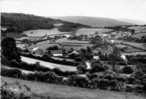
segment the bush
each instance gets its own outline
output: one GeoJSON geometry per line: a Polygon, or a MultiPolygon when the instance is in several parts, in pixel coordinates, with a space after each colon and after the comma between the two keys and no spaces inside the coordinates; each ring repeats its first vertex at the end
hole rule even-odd
{"type": "Polygon", "coordinates": [[[74,75],[77,73],[75,72],[65,71],[61,71],[59,68],[55,68],[51,70],[57,74],[57,75],[61,76],[65,76],[65,77],[69,76],[74,75]]]}
{"type": "Polygon", "coordinates": [[[1,71],[1,75],[4,76],[13,77],[17,78],[21,78],[22,76],[22,74],[20,70],[16,69],[10,69],[2,68],[1,71]]]}
{"type": "Polygon", "coordinates": [[[133,71],[132,67],[128,66],[125,66],[122,71],[122,73],[130,74],[134,72],[133,71]]]}
{"type": "Polygon", "coordinates": [[[143,76],[142,81],[143,89],[146,93],[146,74],[144,75],[143,76]]]}
{"type": "Polygon", "coordinates": [[[63,84],[67,85],[80,87],[87,88],[97,88],[104,89],[117,90],[119,91],[124,90],[122,89],[129,91],[139,89],[137,90],[142,90],[142,86],[144,91],[145,89],[146,91],[146,79],[145,81],[146,76],[142,73],[137,73],[134,75],[130,77],[126,77],[121,75],[121,76],[116,74],[115,72],[109,71],[97,73],[87,73],[83,75],[85,76],[79,75],[75,72],[67,72],[61,71],[62,70],[56,68],[54,69],[49,70],[51,71],[43,72],[37,71],[33,73],[25,74],[21,73],[21,71],[17,69],[8,69],[2,68],[1,73],[2,76],[6,76],[11,77],[24,79],[28,80],[32,80],[44,82],[59,84],[63,84]],[[138,87],[134,87],[134,89],[128,89],[131,87],[128,87],[124,89],[123,85],[124,84],[129,84],[133,86],[134,84],[138,87]],[[138,80],[138,84],[137,82],[138,80]],[[137,77],[139,78],[136,78],[137,77]]]}
{"type": "Polygon", "coordinates": [[[81,64],[77,66],[77,71],[78,69],[79,73],[84,73],[88,70],[86,70],[86,66],[83,64],[81,64]]]}
{"type": "Polygon", "coordinates": [[[1,87],[1,99],[31,99],[32,93],[30,88],[26,85],[20,85],[20,83],[16,83],[12,84],[14,83],[7,84],[9,83],[5,82],[4,83],[1,87]],[[16,92],[13,88],[10,87],[13,87],[14,85],[15,87],[17,90],[16,92]]]}
{"type": "Polygon", "coordinates": [[[46,72],[52,70],[46,67],[41,66],[39,63],[31,64],[30,64],[23,62],[17,63],[19,62],[13,61],[9,61],[9,65],[8,63],[7,66],[12,67],[14,67],[26,70],[33,71],[41,71],[46,72]]]}
{"type": "Polygon", "coordinates": [[[74,86],[82,87],[87,88],[88,86],[88,82],[87,78],[76,75],[72,75],[74,76],[70,76],[69,79],[70,84],[74,86]]]}

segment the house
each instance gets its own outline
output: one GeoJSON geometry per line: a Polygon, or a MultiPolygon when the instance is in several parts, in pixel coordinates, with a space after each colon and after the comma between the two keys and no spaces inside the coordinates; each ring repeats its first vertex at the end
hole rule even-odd
{"type": "Polygon", "coordinates": [[[51,55],[54,56],[63,56],[63,54],[62,50],[50,50],[51,55]]]}
{"type": "Polygon", "coordinates": [[[69,34],[65,34],[63,35],[67,38],[71,37],[71,35],[69,34]]]}
{"type": "Polygon", "coordinates": [[[95,55],[94,57],[93,55],[93,59],[98,60],[101,58],[97,55],[95,55]]]}
{"type": "Polygon", "coordinates": [[[3,32],[7,31],[7,28],[5,27],[0,27],[1,31],[3,32]]]}
{"type": "Polygon", "coordinates": [[[63,23],[55,23],[54,25],[55,27],[59,27],[63,25],[63,23]]]}

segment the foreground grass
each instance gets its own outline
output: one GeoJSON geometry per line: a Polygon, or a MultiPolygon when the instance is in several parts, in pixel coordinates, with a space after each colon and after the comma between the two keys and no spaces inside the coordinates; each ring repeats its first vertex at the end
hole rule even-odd
{"type": "Polygon", "coordinates": [[[35,94],[32,97],[32,99],[145,99],[146,97],[141,95],[129,93],[120,92],[106,91],[96,89],[92,89],[78,88],[66,86],[61,85],[57,85],[44,83],[28,81],[22,80],[11,78],[5,77],[1,77],[2,81],[2,84],[4,81],[8,83],[12,83],[19,82],[20,84],[24,84],[31,88],[31,91],[35,94]]]}

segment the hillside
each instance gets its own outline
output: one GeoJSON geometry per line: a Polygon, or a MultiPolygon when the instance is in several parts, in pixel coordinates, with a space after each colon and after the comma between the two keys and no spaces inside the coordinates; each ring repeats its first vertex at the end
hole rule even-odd
{"type": "MultiPolygon", "coordinates": [[[[49,96],[52,97],[48,99],[145,99],[145,97],[141,95],[129,93],[119,92],[115,92],[102,90],[96,89],[97,90],[93,89],[88,89],[82,88],[72,87],[61,85],[57,85],[44,83],[31,81],[21,80],[13,78],[5,77],[2,76],[1,79],[2,77],[2,82],[4,82],[4,81],[8,83],[9,84],[13,84],[17,82],[21,85],[26,85],[31,88],[31,91],[38,96],[39,95],[45,97],[49,96]]],[[[47,98],[42,98],[45,99],[47,98]]]]}
{"type": "Polygon", "coordinates": [[[94,27],[100,27],[109,26],[124,25],[130,25],[130,23],[117,20],[108,18],[96,17],[92,17],[78,16],[69,16],[65,17],[58,17],[58,19],[59,19],[70,22],[78,23],[91,26],[94,27]]]}
{"type": "Polygon", "coordinates": [[[127,19],[118,19],[121,21],[130,23],[138,25],[142,25],[146,24],[146,21],[137,20],[127,19]]]}
{"type": "Polygon", "coordinates": [[[38,16],[25,14],[19,13],[1,13],[1,26],[4,27],[8,28],[11,31],[21,32],[22,31],[34,29],[51,29],[55,27],[55,24],[61,24],[61,26],[57,28],[59,28],[59,30],[64,31],[70,31],[70,30],[82,27],[89,27],[81,24],[68,22],[67,22],[60,20],[54,19],[38,16]]]}

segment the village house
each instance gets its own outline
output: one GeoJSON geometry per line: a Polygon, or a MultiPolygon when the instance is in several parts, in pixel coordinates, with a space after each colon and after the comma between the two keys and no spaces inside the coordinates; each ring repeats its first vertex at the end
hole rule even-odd
{"type": "Polygon", "coordinates": [[[59,27],[63,25],[63,23],[56,23],[55,22],[54,27],[59,27]]]}
{"type": "Polygon", "coordinates": [[[57,56],[55,57],[59,56],[63,56],[63,52],[60,48],[59,50],[50,50],[50,52],[52,56],[57,56]]]}
{"type": "Polygon", "coordinates": [[[3,33],[4,32],[8,29],[5,27],[0,27],[0,29],[3,33]]]}

